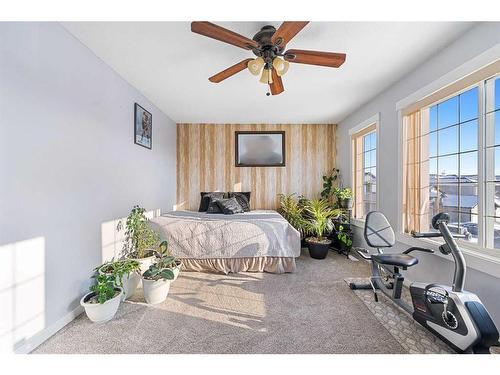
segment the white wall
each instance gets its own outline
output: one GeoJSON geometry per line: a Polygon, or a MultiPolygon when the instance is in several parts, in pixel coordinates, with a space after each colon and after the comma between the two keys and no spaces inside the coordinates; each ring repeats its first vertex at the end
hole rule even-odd
{"type": "MultiPolygon", "coordinates": [[[[500,43],[500,23],[482,23],[472,28],[453,43],[394,85],[354,112],[339,124],[338,131],[338,153],[337,162],[347,181],[351,170],[350,143],[345,141],[349,138],[349,130],[380,111],[378,172],[379,208],[389,219],[392,225],[396,228],[398,216],[398,117],[396,109],[396,103],[469,60],[500,43]]],[[[473,269],[469,269],[466,287],[480,296],[494,317],[495,322],[500,328],[500,299],[498,299],[498,290],[500,290],[500,279],[491,276],[473,269]]],[[[438,282],[450,284],[452,278],[453,264],[447,260],[434,255],[419,255],[420,264],[410,269],[407,276],[413,280],[438,282]]],[[[361,238],[362,231],[358,231],[356,242],[362,243],[361,238]]],[[[409,246],[398,244],[399,248],[404,248],[409,246]]]]}
{"type": "Polygon", "coordinates": [[[0,23],[0,308],[0,352],[21,346],[38,331],[54,329],[71,318],[80,298],[87,290],[92,269],[101,262],[103,224],[126,215],[135,203],[150,209],[171,210],[175,201],[176,126],[170,119],[57,23],[0,23]],[[134,101],[139,103],[153,114],[153,146],[151,150],[135,145],[133,127],[134,101]]]}

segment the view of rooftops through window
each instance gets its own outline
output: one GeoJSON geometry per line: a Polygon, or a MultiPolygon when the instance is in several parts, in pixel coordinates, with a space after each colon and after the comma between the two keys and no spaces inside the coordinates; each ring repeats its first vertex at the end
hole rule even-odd
{"type": "MultiPolygon", "coordinates": [[[[467,235],[468,241],[477,242],[479,234],[478,230],[480,219],[480,200],[482,195],[479,190],[483,186],[479,182],[478,159],[481,155],[478,146],[480,130],[478,125],[480,100],[479,87],[475,87],[435,105],[429,108],[429,132],[428,136],[429,154],[429,219],[439,212],[446,212],[450,214],[450,228],[455,232],[467,235]]],[[[486,158],[485,169],[491,168],[492,179],[485,178],[486,184],[494,184],[494,190],[490,188],[493,207],[488,208],[491,202],[487,201],[483,216],[490,216],[493,235],[493,244],[495,248],[500,248],[500,114],[500,78],[493,82],[494,88],[487,97],[486,102],[485,140],[486,158]],[[488,98],[494,97],[494,103],[488,104],[488,98]],[[488,147],[493,157],[488,158],[488,147]],[[494,137],[487,137],[490,134],[494,132],[494,137]]]]}

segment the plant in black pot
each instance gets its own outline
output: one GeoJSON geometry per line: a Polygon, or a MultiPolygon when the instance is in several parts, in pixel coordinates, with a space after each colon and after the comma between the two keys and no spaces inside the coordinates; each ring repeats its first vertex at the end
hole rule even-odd
{"type": "Polygon", "coordinates": [[[326,237],[326,234],[333,229],[333,224],[332,220],[340,215],[340,210],[332,208],[327,200],[323,199],[314,199],[306,202],[305,206],[305,210],[310,220],[304,224],[307,231],[313,235],[306,239],[309,249],[310,256],[315,259],[324,259],[327,255],[332,241],[326,237]]]}
{"type": "Polygon", "coordinates": [[[342,209],[348,209],[351,207],[352,203],[352,192],[350,188],[341,188],[337,187],[335,188],[334,189],[334,194],[337,198],[338,203],[338,207],[342,209]]]}
{"type": "Polygon", "coordinates": [[[348,253],[352,247],[352,235],[350,231],[346,228],[343,227],[345,226],[340,225],[338,229],[337,235],[339,247],[340,252],[344,253],[348,253]]]}

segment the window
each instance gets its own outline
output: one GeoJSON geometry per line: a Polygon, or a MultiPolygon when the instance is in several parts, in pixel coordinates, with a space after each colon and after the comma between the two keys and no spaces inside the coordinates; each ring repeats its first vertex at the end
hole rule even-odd
{"type": "Polygon", "coordinates": [[[372,124],[355,133],[352,135],[353,165],[354,208],[353,213],[355,218],[363,219],[367,213],[377,209],[377,139],[376,124],[372,124]]]}
{"type": "Polygon", "coordinates": [[[450,214],[450,229],[462,234],[470,233],[470,239],[477,242],[478,228],[478,208],[479,204],[478,187],[478,88],[474,87],[441,103],[431,106],[428,112],[429,116],[429,177],[429,224],[432,217],[439,212],[446,212],[450,214]]]}
{"type": "Polygon", "coordinates": [[[468,241],[482,247],[493,249],[500,249],[500,78],[496,76],[482,81],[440,101],[437,101],[404,116],[403,195],[403,217],[405,232],[431,230],[431,218],[440,211],[450,213],[450,229],[456,233],[465,234],[468,241]]]}
{"type": "Polygon", "coordinates": [[[484,178],[485,182],[484,187],[485,191],[484,226],[484,242],[486,247],[500,249],[500,78],[493,78],[486,81],[484,86],[485,98],[484,130],[485,138],[485,165],[484,178]]]}

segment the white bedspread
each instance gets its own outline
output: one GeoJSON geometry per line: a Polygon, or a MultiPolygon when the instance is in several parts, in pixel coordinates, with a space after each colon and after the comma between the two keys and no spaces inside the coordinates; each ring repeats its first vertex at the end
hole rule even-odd
{"type": "Polygon", "coordinates": [[[181,258],[206,259],[221,258],[268,257],[298,257],[300,253],[300,236],[298,231],[294,228],[280,215],[275,211],[254,210],[254,211],[231,215],[217,214],[208,214],[203,212],[185,211],[173,211],[151,220],[152,227],[160,232],[161,237],[169,242],[169,249],[174,256],[181,258]]]}

